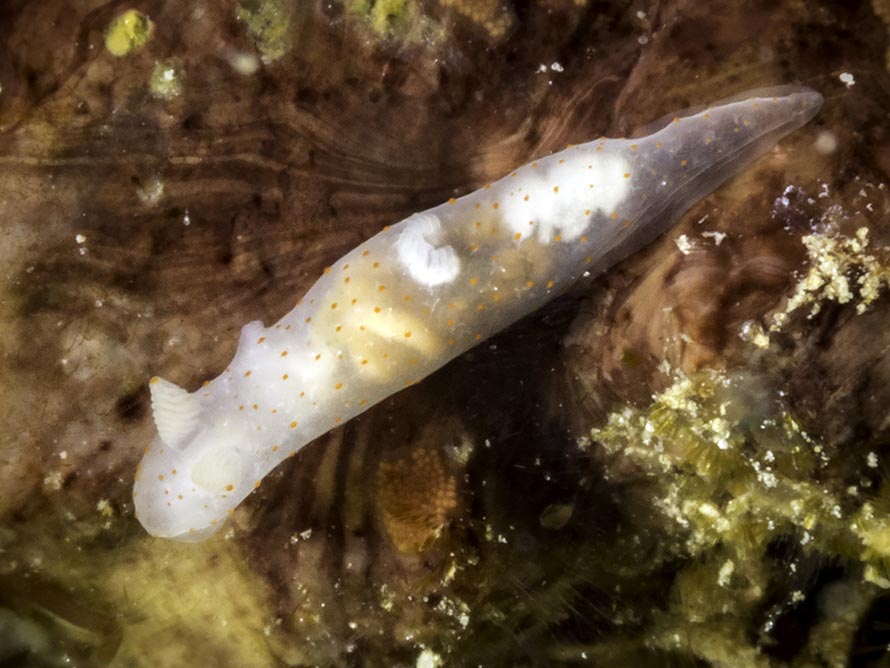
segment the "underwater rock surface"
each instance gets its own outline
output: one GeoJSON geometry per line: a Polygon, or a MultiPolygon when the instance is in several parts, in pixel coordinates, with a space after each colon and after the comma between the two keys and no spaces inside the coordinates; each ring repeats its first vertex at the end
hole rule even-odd
{"type": "Polygon", "coordinates": [[[605,2],[562,0],[461,2],[450,0],[100,4],[50,1],[0,7],[0,424],[0,661],[18,665],[419,666],[878,666],[886,664],[890,545],[888,300],[890,143],[887,9],[882,2],[605,2]],[[147,379],[158,374],[190,389],[224,369],[245,321],[279,319],[333,259],[404,216],[480,187],[530,158],[599,135],[632,135],[660,116],[760,86],[803,82],[827,97],[820,116],[728,185],[701,201],[657,243],[316,442],[275,470],[237,511],[222,534],[199,546],[157,542],[138,527],[129,498],[135,467],[152,436],[147,379]]]}

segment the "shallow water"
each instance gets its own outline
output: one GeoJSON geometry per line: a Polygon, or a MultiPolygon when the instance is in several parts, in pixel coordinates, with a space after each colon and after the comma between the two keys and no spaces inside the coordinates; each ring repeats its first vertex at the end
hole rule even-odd
{"type": "Polygon", "coordinates": [[[0,17],[0,422],[0,665],[437,666],[877,666],[887,664],[890,494],[885,467],[889,422],[887,173],[890,169],[888,46],[889,8],[882,2],[665,2],[358,0],[335,3],[244,0],[224,3],[6,3],[0,17]],[[489,183],[530,159],[597,136],[633,136],[666,115],[771,84],[812,86],[827,98],[820,115],[727,185],[705,198],[651,246],[310,445],[276,469],[208,542],[188,546],[149,537],[134,518],[131,494],[136,465],[154,433],[146,381],[157,374],[191,390],[226,368],[245,322],[278,320],[333,261],[389,223],[489,183]]]}

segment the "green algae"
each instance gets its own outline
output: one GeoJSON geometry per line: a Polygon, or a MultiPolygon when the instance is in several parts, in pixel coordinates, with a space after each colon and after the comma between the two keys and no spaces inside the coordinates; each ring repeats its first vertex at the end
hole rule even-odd
{"type": "Polygon", "coordinates": [[[105,47],[113,56],[122,57],[138,51],[144,47],[151,38],[155,26],[148,16],[134,9],[130,9],[117,16],[109,26],[105,36],[105,47]]]}
{"type": "Polygon", "coordinates": [[[286,0],[241,0],[238,5],[237,16],[246,26],[258,49],[266,62],[273,62],[280,59],[289,52],[293,45],[294,31],[294,4],[286,0]]]}
{"type": "MultiPolygon", "coordinates": [[[[808,665],[818,657],[838,666],[853,642],[853,633],[872,599],[890,585],[890,494],[886,480],[875,495],[867,482],[849,486],[835,471],[838,466],[829,447],[806,433],[765,377],[744,373],[709,371],[690,377],[681,374],[645,408],[625,407],[612,413],[604,426],[593,430],[592,437],[606,449],[613,464],[630,463],[652,483],[653,505],[665,522],[649,529],[662,534],[662,558],[684,562],[673,583],[668,608],[654,617],[648,643],[662,650],[684,649],[714,665],[747,667],[773,665],[768,654],[769,641],[751,639],[748,624],[757,611],[769,606],[776,581],[797,582],[800,565],[811,559],[846,564],[848,573],[841,583],[843,601],[827,606],[819,625],[832,629],[831,641],[813,634],[793,665],[808,665]],[[798,557],[778,566],[771,554],[777,544],[787,544],[798,557]]],[[[808,594],[805,585],[792,589],[781,605],[788,609],[805,604],[808,594]]],[[[874,452],[861,459],[862,482],[877,464],[874,452]]]]}
{"type": "Polygon", "coordinates": [[[784,310],[774,315],[771,330],[779,330],[788,320],[789,314],[803,307],[809,306],[808,318],[819,313],[824,302],[831,301],[841,304],[854,302],[857,314],[864,313],[890,284],[890,266],[887,247],[870,252],[869,229],[861,226],[853,236],[818,233],[804,236],[801,240],[807,251],[809,266],[808,272],[798,283],[784,310]]]}

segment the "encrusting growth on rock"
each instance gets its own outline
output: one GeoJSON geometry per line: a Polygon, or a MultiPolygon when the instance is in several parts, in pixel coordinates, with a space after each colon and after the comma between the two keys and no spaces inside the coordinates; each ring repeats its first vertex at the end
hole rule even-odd
{"type": "Polygon", "coordinates": [[[433,450],[419,448],[402,458],[380,462],[376,476],[375,499],[387,534],[399,551],[405,553],[415,553],[423,551],[444,527],[450,512],[457,506],[456,481],[447,469],[440,454],[433,450]]]}

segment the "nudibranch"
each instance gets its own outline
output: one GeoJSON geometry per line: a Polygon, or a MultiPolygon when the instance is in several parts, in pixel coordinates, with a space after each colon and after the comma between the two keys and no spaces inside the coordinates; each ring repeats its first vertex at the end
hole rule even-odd
{"type": "Polygon", "coordinates": [[[651,135],[635,139],[599,139],[570,147],[516,169],[498,181],[389,226],[334,262],[289,313],[268,328],[256,320],[243,327],[236,355],[222,374],[192,393],[158,377],[149,382],[157,435],[138,468],[133,493],[137,519],[155,536],[194,541],[208,537],[276,465],[314,439],[423,377],[558,295],[585,273],[595,274],[653,241],[695,202],[775,145],[779,139],[810,121],[822,104],[822,96],[805,87],[766,88],[695,113],[678,114],[651,135]]]}

